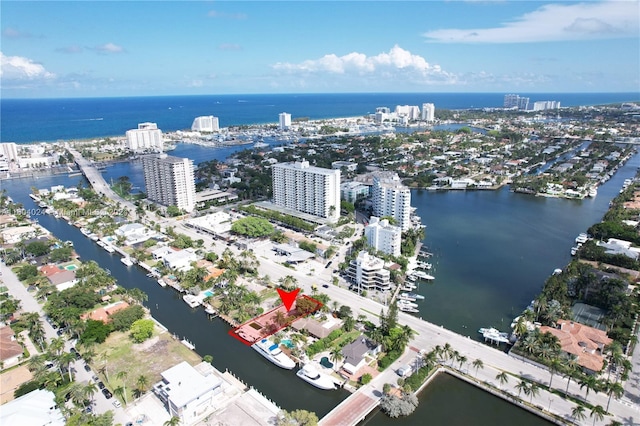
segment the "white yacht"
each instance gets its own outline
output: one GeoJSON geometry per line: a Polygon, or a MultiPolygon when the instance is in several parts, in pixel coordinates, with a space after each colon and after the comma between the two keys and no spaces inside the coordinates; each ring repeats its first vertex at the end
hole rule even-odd
{"type": "Polygon", "coordinates": [[[201,303],[197,298],[196,296],[189,294],[187,294],[183,296],[183,300],[192,308],[198,307],[201,303]]]}
{"type": "Polygon", "coordinates": [[[297,371],[296,375],[307,382],[320,389],[329,390],[336,389],[336,384],[330,375],[320,372],[314,367],[309,364],[305,364],[301,369],[297,371]]]}
{"type": "Polygon", "coordinates": [[[416,298],[409,295],[409,293],[404,292],[406,293],[400,293],[398,297],[399,299],[400,300],[413,302],[416,301],[416,298]]]}
{"type": "Polygon", "coordinates": [[[105,243],[103,247],[107,252],[112,253],[115,251],[114,247],[112,245],[108,244],[105,243]]]}
{"type": "Polygon", "coordinates": [[[274,364],[282,368],[290,370],[295,367],[295,362],[285,354],[281,350],[278,344],[273,343],[272,341],[266,338],[252,345],[252,348],[274,364]]]}
{"type": "Polygon", "coordinates": [[[157,280],[158,284],[162,286],[162,287],[166,287],[167,283],[166,285],[166,282],[161,278],[157,280]]]}
{"type": "Polygon", "coordinates": [[[419,270],[412,272],[413,276],[414,275],[418,278],[426,280],[433,280],[436,278],[433,276],[428,274],[423,271],[419,270]]]}
{"type": "Polygon", "coordinates": [[[120,259],[122,263],[126,265],[127,266],[132,266],[134,264],[130,257],[129,256],[125,256],[120,259]]]}
{"type": "Polygon", "coordinates": [[[407,293],[408,296],[418,300],[424,300],[425,298],[425,297],[419,294],[415,293],[407,293]]]}
{"type": "Polygon", "coordinates": [[[400,299],[397,302],[398,307],[404,306],[406,307],[410,307],[417,308],[418,306],[417,304],[409,301],[400,299]]]}
{"type": "Polygon", "coordinates": [[[418,313],[419,311],[417,308],[409,306],[403,305],[398,305],[398,308],[400,311],[412,313],[418,313]]]}
{"type": "Polygon", "coordinates": [[[580,233],[577,238],[576,236],[575,242],[579,244],[583,244],[587,242],[588,239],[588,235],[585,233],[580,233]]]}

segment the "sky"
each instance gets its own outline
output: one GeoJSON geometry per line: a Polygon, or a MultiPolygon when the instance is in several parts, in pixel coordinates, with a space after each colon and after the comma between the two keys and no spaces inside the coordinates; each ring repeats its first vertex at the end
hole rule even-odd
{"type": "Polygon", "coordinates": [[[582,92],[640,92],[640,0],[532,1],[507,0],[427,1],[109,1],[0,1],[0,95],[7,98],[33,98],[284,93],[431,92],[521,92],[525,93],[582,92]]]}

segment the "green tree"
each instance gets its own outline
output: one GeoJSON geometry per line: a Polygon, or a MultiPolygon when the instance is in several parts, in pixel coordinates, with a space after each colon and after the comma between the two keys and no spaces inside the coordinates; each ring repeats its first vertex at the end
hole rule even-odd
{"type": "Polygon", "coordinates": [[[599,405],[595,405],[591,410],[590,415],[593,419],[593,424],[594,426],[596,421],[601,421],[603,420],[606,413],[603,407],[599,405]]]}
{"type": "Polygon", "coordinates": [[[130,329],[130,334],[133,339],[135,343],[140,343],[151,337],[153,335],[154,327],[154,321],[150,319],[140,319],[133,323],[130,329]]]}
{"type": "Polygon", "coordinates": [[[576,405],[572,410],[572,416],[575,422],[576,421],[580,421],[586,419],[586,415],[583,413],[587,410],[585,410],[584,406],[580,405],[576,405]]]}
{"type": "Polygon", "coordinates": [[[508,383],[509,379],[508,375],[506,372],[502,371],[496,375],[496,379],[499,381],[500,387],[507,383],[508,383]]]}
{"type": "Polygon", "coordinates": [[[171,418],[163,423],[163,426],[176,426],[180,425],[181,421],[179,417],[175,416],[172,416],[171,418]]]}
{"type": "Polygon", "coordinates": [[[238,220],[233,223],[231,227],[231,231],[237,234],[243,235],[255,238],[265,237],[273,234],[274,228],[269,221],[263,218],[255,217],[247,217],[238,220]]]}
{"type": "Polygon", "coordinates": [[[276,426],[317,426],[319,419],[315,413],[304,410],[295,410],[290,412],[283,410],[278,417],[276,421],[276,426]]]}
{"type": "Polygon", "coordinates": [[[476,371],[476,378],[477,376],[478,369],[480,369],[484,368],[484,364],[482,360],[480,359],[475,359],[472,363],[472,365],[476,371]]]}

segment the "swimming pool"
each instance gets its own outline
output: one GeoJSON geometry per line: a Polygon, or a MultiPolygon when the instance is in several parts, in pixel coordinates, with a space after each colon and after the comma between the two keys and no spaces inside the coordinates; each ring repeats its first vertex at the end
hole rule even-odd
{"type": "Polygon", "coordinates": [[[72,264],[65,266],[65,269],[71,271],[76,270],[77,268],[77,266],[73,264],[72,264]]]}
{"type": "Polygon", "coordinates": [[[207,297],[212,297],[214,294],[210,291],[208,290],[204,292],[204,295],[207,297]]]}
{"type": "Polygon", "coordinates": [[[284,345],[289,348],[293,348],[294,345],[290,339],[284,339],[279,342],[283,345],[284,345]]]}

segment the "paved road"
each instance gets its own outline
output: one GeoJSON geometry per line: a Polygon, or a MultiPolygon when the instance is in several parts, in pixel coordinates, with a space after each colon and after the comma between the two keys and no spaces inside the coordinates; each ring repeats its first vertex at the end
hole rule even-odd
{"type": "MultiPolygon", "coordinates": [[[[4,262],[0,262],[0,269],[2,272],[2,280],[9,291],[14,297],[21,300],[21,304],[23,312],[36,312],[40,315],[47,340],[49,341],[54,338],[58,337],[56,331],[45,319],[45,314],[41,306],[32,295],[27,290],[10,268],[5,265],[4,262]]],[[[93,409],[95,413],[104,413],[109,410],[114,411],[114,423],[124,424],[132,420],[126,414],[122,408],[116,409],[112,404],[115,399],[107,400],[99,390],[93,397],[94,401],[93,409]]],[[[91,381],[94,373],[85,371],[85,362],[81,359],[71,363],[71,368],[75,375],[75,381],[78,383],[85,383],[91,381]]],[[[65,341],[65,351],[69,352],[74,343],[70,341],[65,341]]]]}

